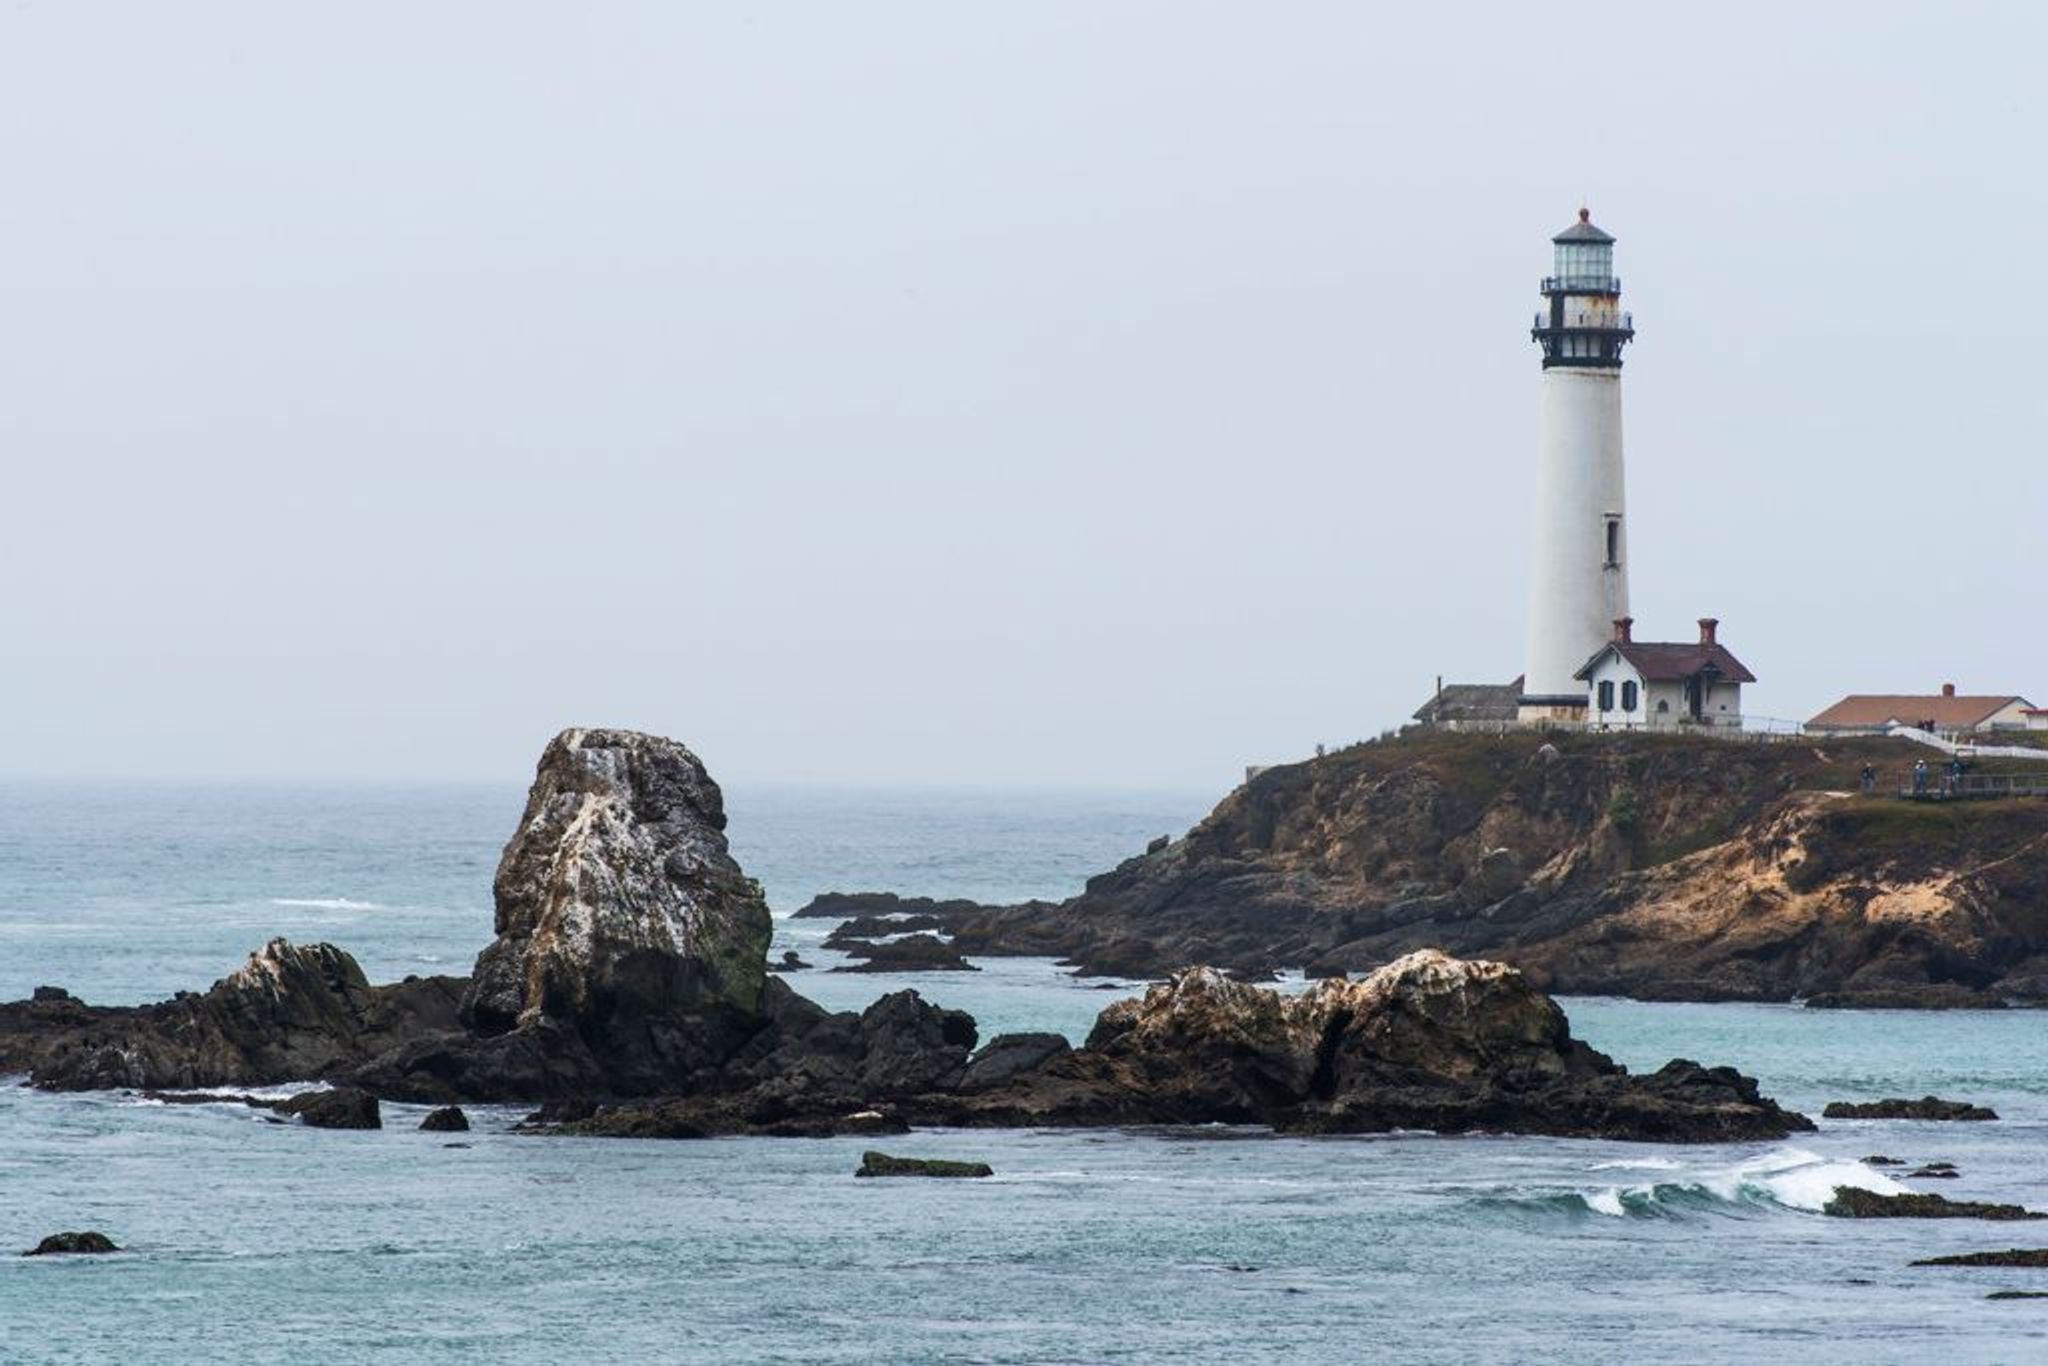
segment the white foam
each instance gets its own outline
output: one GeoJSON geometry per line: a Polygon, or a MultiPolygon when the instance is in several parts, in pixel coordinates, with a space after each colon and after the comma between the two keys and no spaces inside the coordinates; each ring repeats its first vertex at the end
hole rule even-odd
{"type": "Polygon", "coordinates": [[[1593,1171],[1612,1170],[1677,1170],[1682,1165],[1674,1159],[1658,1157],[1644,1158],[1605,1161],[1592,1164],[1588,1169],[1593,1171]]]}
{"type": "Polygon", "coordinates": [[[1614,1217],[1623,1217],[1625,1213],[1620,1190],[1615,1187],[1583,1196],[1586,1205],[1593,1212],[1614,1217]]]}
{"type": "Polygon", "coordinates": [[[1857,1160],[1826,1159],[1801,1149],[1790,1149],[1736,1169],[1748,1182],[1765,1190],[1774,1201],[1789,1207],[1819,1212],[1838,1188],[1851,1187],[1886,1194],[1901,1194],[1910,1189],[1857,1160]]]}
{"type": "Polygon", "coordinates": [[[272,898],[271,905],[285,907],[339,910],[378,910],[386,908],[378,903],[344,898],[272,898]]]}

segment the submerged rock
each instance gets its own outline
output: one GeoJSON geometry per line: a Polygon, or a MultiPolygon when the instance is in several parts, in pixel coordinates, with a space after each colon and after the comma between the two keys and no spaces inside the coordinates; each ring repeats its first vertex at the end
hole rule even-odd
{"type": "Polygon", "coordinates": [[[1997,1301],[2039,1299],[2048,1299],[2048,1291],[2036,1291],[2007,1289],[1987,1293],[1984,1299],[1997,1301]]]}
{"type": "Polygon", "coordinates": [[[994,1176],[993,1169],[985,1163],[935,1159],[925,1159],[897,1157],[871,1150],[863,1154],[862,1163],[854,1176],[863,1178],[884,1177],[984,1178],[994,1176]]]}
{"type": "Polygon", "coordinates": [[[1938,1194],[1924,1193],[1885,1194],[1854,1187],[1838,1187],[1821,1212],[1831,1216],[1853,1218],[1968,1218],[1994,1220],[2031,1220],[2048,1218],[2048,1214],[2030,1211],[2019,1205],[1976,1201],[1952,1201],[1938,1194]]]}
{"type": "Polygon", "coordinates": [[[121,1250],[107,1235],[96,1231],[73,1231],[54,1234],[43,1238],[36,1247],[23,1253],[24,1256],[69,1255],[93,1255],[114,1253],[121,1250]]]}
{"type": "Polygon", "coordinates": [[[471,1126],[465,1113],[459,1106],[448,1106],[434,1109],[422,1119],[418,1129],[425,1132],[468,1132],[471,1126]]]}
{"type": "Polygon", "coordinates": [[[2008,1249],[2004,1250],[1947,1255],[1917,1260],[1910,1265],[1917,1266],[1991,1267],[1998,1268],[2048,1268],[2048,1249],[2008,1249]]]}
{"type": "Polygon", "coordinates": [[[1823,1119],[1891,1119],[1941,1121],[1991,1121],[1999,1118],[1993,1109],[1964,1102],[1927,1096],[1917,1100],[1892,1098],[1871,1102],[1829,1102],[1822,1112],[1823,1119]]]}

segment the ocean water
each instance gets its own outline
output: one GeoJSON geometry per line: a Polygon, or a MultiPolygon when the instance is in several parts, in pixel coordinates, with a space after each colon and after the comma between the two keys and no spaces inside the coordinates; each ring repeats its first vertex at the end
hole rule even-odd
{"type": "MultiPolygon", "coordinates": [[[[0,1259],[0,1361],[554,1361],[855,1362],[1815,1360],[2018,1362],[2048,1359],[2048,1301],[1987,1302],[1990,1289],[2048,1289],[2048,1273],[1910,1268],[1916,1256],[2048,1243],[2028,1225],[1825,1219],[1816,1209],[1836,1184],[1897,1188],[1866,1154],[1955,1161],[1965,1177],[1920,1187],[2048,1207],[2048,1021],[2023,1011],[1924,1015],[1566,1000],[1577,1032],[1634,1067],[1682,1056],[1741,1065],[1781,1099],[1815,1113],[1827,1099],[1935,1092],[1994,1104],[1998,1124],[1833,1123],[1792,1142],[1691,1148],[1488,1136],[1281,1139],[1242,1131],[918,1133],[883,1145],[904,1153],[985,1158],[999,1174],[988,1182],[856,1182],[861,1140],[587,1141],[512,1136],[517,1109],[475,1109],[466,1148],[412,1128],[418,1109],[388,1106],[384,1131],[357,1135],[272,1126],[241,1107],[163,1107],[120,1093],[60,1097],[0,1085],[0,1253],[64,1228],[102,1228],[132,1251],[103,1259],[0,1259]]],[[[108,787],[0,785],[0,998],[52,981],[97,1001],[140,1001],[211,982],[270,934],[331,939],[358,954],[373,977],[463,969],[490,934],[490,870],[522,803],[518,790],[108,787]]],[[[1011,899],[1055,895],[1202,813],[1203,796],[741,791],[729,793],[736,851],[782,914],[828,886],[1011,899]]],[[[982,973],[876,977],[799,973],[797,988],[841,1008],[907,984],[978,1015],[984,1031],[1053,1027],[1078,1038],[1112,994],[1036,960],[988,960],[982,973]]],[[[781,920],[776,941],[826,968],[822,924],[781,920]]]]}

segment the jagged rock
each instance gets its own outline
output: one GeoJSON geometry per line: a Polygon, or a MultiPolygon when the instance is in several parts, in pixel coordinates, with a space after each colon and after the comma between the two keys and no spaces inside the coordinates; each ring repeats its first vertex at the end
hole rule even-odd
{"type": "Polygon", "coordinates": [[[777,962],[770,964],[768,970],[772,972],[784,973],[808,970],[813,966],[803,960],[795,950],[786,950],[777,962]]]}
{"type": "Polygon", "coordinates": [[[309,1128],[364,1130],[381,1128],[381,1113],[378,1099],[364,1091],[350,1086],[303,1093],[275,1103],[270,1107],[282,1114],[296,1117],[309,1128]]]}
{"type": "Polygon", "coordinates": [[[1999,1117],[1989,1108],[1968,1103],[1927,1096],[1917,1100],[1892,1098],[1871,1102],[1831,1102],[1822,1110],[1823,1119],[1893,1119],[1935,1121],[1992,1121],[1999,1117]]]}
{"type": "Polygon", "coordinates": [[[1360,981],[1329,980],[1294,998],[1236,982],[1211,969],[1192,969],[1104,1011],[1083,1050],[1057,1054],[1004,1084],[948,1100],[926,1096],[906,1105],[912,1122],[979,1124],[1263,1123],[1307,1133],[1426,1128],[1449,1132],[1484,1129],[1668,1141],[1712,1141],[1771,1138],[1810,1128],[1811,1122],[1760,1097],[1752,1079],[1680,1060],[1647,1077],[1636,1077],[1571,1036],[1562,1012],[1515,971],[1500,964],[1463,962],[1422,950],[1360,981]]]}
{"type": "Polygon", "coordinates": [[[494,882],[497,938],[480,956],[461,1014],[474,1033],[488,1036],[555,1023],[578,1037],[614,1087],[628,1092],[677,1083],[691,1071],[716,1064],[755,1029],[772,921],[758,884],[744,874],[728,852],[722,794],[693,753],[674,741],[628,731],[577,729],[558,734],[543,754],[519,829],[505,850],[494,882]]]}
{"type": "Polygon", "coordinates": [[[1972,1201],[1951,1201],[1941,1195],[1929,1193],[1884,1194],[1853,1187],[1838,1187],[1822,1211],[1827,1215],[1852,1218],[1969,1218],[1993,1220],[2031,1220],[2048,1218],[2048,1213],[2037,1213],[2015,1204],[1972,1201]]]}
{"type": "Polygon", "coordinates": [[[1864,1164],[1871,1166],[1897,1166],[1908,1165],[1901,1159],[1885,1155],[1871,1155],[1863,1158],[1864,1164]]]}
{"type": "Polygon", "coordinates": [[[467,1132],[471,1127],[466,1114],[459,1106],[447,1106],[435,1109],[423,1118],[419,1126],[422,1132],[467,1132]]]}
{"type": "Polygon", "coordinates": [[[23,1256],[69,1255],[93,1255],[114,1253],[122,1250],[108,1237],[98,1231],[74,1231],[55,1234],[45,1237],[31,1250],[24,1252],[23,1256]]]}
{"type": "Polygon", "coordinates": [[[329,944],[296,946],[278,937],[203,994],[183,993],[172,1000],[148,1006],[94,1008],[63,994],[0,1006],[0,1071],[27,1071],[36,1085],[51,1089],[170,1088],[268,1084],[333,1076],[422,1031],[454,1026],[460,986],[450,978],[414,978],[386,987],[371,987],[353,957],[329,944]]]}
{"type": "Polygon", "coordinates": [[[1920,1266],[1994,1267],[1999,1268],[2048,1268],[2048,1249],[2009,1249],[2001,1251],[1993,1251],[1948,1255],[1916,1260],[1911,1265],[1920,1266]]]}
{"type": "Polygon", "coordinates": [[[1063,1035],[1046,1032],[1026,1032],[999,1035],[992,1039],[971,1057],[959,1084],[961,1090],[983,1090],[1001,1085],[1069,1051],[1071,1046],[1063,1035]]]}
{"type": "Polygon", "coordinates": [[[985,1163],[935,1159],[925,1159],[897,1157],[871,1150],[863,1154],[862,1163],[854,1176],[863,1178],[890,1177],[977,1178],[993,1177],[993,1169],[985,1163]]]}
{"type": "Polygon", "coordinates": [[[838,973],[863,973],[929,971],[977,971],[976,966],[965,959],[953,945],[931,934],[912,934],[903,938],[870,943],[852,939],[841,940],[834,946],[861,961],[831,969],[838,973]]]}

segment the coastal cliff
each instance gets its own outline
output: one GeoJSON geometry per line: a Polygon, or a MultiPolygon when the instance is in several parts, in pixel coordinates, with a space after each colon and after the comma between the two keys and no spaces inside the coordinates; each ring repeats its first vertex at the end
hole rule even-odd
{"type": "MultiPolygon", "coordinates": [[[[1678,736],[1494,736],[1418,733],[1259,773],[1186,835],[1095,878],[1071,901],[1008,908],[905,901],[902,908],[939,917],[963,954],[1054,954],[1095,975],[1156,977],[1199,962],[1254,976],[1304,966],[1310,974],[1365,971],[1424,946],[1514,963],[1549,991],[1666,999],[1807,1000],[1816,1005],[1991,1005],[2048,998],[2048,804],[2037,800],[1922,803],[1856,795],[1866,763],[1895,786],[1921,752],[1888,738],[1750,745],[1678,736]]],[[[886,913],[889,900],[825,897],[800,914],[886,913]]]]}

